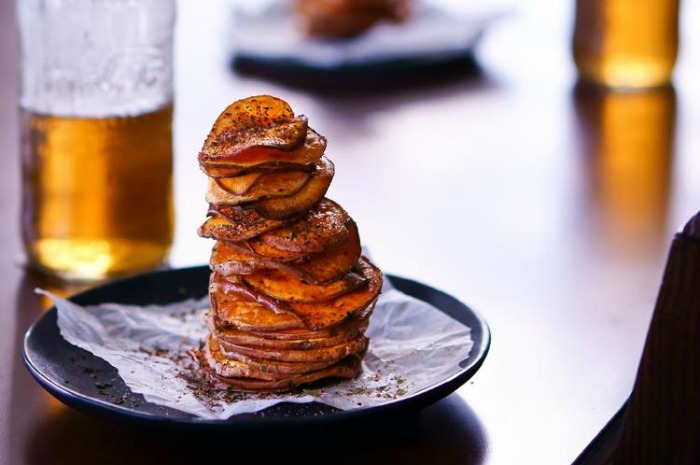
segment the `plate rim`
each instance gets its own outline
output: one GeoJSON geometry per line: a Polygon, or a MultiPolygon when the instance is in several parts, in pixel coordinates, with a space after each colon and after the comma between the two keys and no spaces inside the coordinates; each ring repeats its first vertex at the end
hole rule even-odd
{"type": "MultiPolygon", "coordinates": [[[[376,406],[364,406],[347,410],[340,410],[320,415],[283,417],[277,416],[263,417],[252,414],[235,415],[226,419],[206,419],[194,416],[186,417],[171,417],[137,410],[84,394],[51,378],[38,365],[32,357],[40,354],[33,354],[30,345],[35,329],[47,319],[57,316],[56,305],[52,306],[43,312],[24,334],[21,352],[24,364],[30,373],[43,388],[53,396],[68,406],[91,415],[98,411],[98,415],[132,422],[137,421],[177,427],[185,427],[197,425],[215,427],[243,427],[250,428],[307,424],[321,425],[327,423],[355,419],[375,413],[388,413],[415,406],[420,408],[433,404],[455,391],[472,377],[482,367],[491,346],[491,332],[488,324],[481,314],[450,294],[418,281],[390,274],[385,275],[398,288],[408,285],[418,287],[455,301],[470,313],[478,324],[481,336],[479,345],[474,344],[466,360],[471,361],[456,373],[433,385],[407,396],[376,406]]],[[[155,271],[112,281],[68,297],[70,301],[80,301],[89,300],[94,293],[99,294],[109,288],[129,285],[134,281],[150,278],[158,274],[196,272],[209,267],[204,265],[155,271]]],[[[60,330],[56,324],[55,329],[64,344],[71,344],[60,336],[60,330]]],[[[444,314],[454,317],[437,306],[433,305],[444,314]]],[[[92,357],[104,360],[85,350],[92,357]]],[[[131,393],[137,395],[130,388],[125,386],[131,393]]],[[[151,405],[158,405],[150,402],[143,400],[151,405]]]]}

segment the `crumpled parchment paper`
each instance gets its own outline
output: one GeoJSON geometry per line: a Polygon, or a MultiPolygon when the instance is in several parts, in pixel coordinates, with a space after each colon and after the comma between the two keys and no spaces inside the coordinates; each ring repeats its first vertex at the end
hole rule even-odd
{"type": "Polygon", "coordinates": [[[380,405],[416,393],[457,373],[459,362],[467,358],[473,345],[469,328],[428,304],[389,288],[381,294],[366,334],[370,337],[370,346],[363,362],[363,372],[357,379],[339,382],[319,389],[305,389],[289,394],[260,394],[238,393],[233,397],[205,398],[193,388],[187,371],[193,362],[187,355],[188,350],[198,347],[207,334],[204,315],[208,308],[208,299],[191,300],[165,305],[134,306],[109,303],[83,307],[40,290],[54,301],[58,310],[58,325],[62,336],[70,343],[86,350],[110,363],[133,392],[142,394],[148,402],[169,407],[207,419],[225,419],[237,414],[259,411],[281,402],[306,403],[316,401],[344,410],[380,405]]]}

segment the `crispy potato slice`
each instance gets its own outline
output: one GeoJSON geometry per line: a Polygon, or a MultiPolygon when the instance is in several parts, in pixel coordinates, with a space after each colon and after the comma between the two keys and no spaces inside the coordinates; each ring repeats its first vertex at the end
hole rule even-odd
{"type": "Polygon", "coordinates": [[[267,171],[285,168],[299,170],[307,170],[324,155],[327,143],[326,139],[312,129],[308,128],[303,144],[291,151],[287,151],[269,147],[251,147],[244,152],[231,157],[222,156],[217,158],[203,157],[200,153],[200,168],[208,175],[214,177],[230,177],[252,171],[267,171]]]}
{"type": "Polygon", "coordinates": [[[255,173],[269,173],[278,172],[281,170],[289,170],[309,172],[315,171],[315,164],[311,163],[306,165],[301,165],[296,163],[286,162],[276,162],[272,163],[265,163],[249,167],[238,167],[229,165],[225,163],[210,164],[204,165],[200,164],[200,168],[207,176],[215,178],[228,178],[255,173]]]}
{"type": "MultiPolygon", "coordinates": [[[[256,302],[273,312],[282,315],[289,315],[291,312],[287,304],[264,294],[258,292],[241,282],[238,277],[225,277],[216,273],[212,273],[210,277],[210,285],[209,290],[210,294],[217,293],[228,297],[235,300],[239,300],[245,302],[256,302]]],[[[267,332],[267,329],[245,329],[249,331],[258,331],[267,332]]],[[[302,329],[300,328],[291,328],[294,329],[302,329]]]]}
{"type": "Polygon", "coordinates": [[[315,284],[309,283],[295,275],[279,269],[261,269],[249,274],[241,276],[241,280],[254,289],[281,301],[290,302],[323,302],[340,296],[352,291],[366,282],[366,278],[352,271],[335,281],[327,284],[315,284]]]}
{"type": "MultiPolygon", "coordinates": [[[[266,173],[263,172],[250,172],[252,173],[241,174],[241,175],[223,178],[209,178],[215,181],[219,188],[230,194],[239,195],[245,194],[257,181],[262,176],[266,173]]],[[[212,203],[222,203],[220,202],[209,202],[212,203]]]]}
{"type": "MultiPolygon", "coordinates": [[[[336,203],[328,199],[323,199],[315,208],[286,226],[269,232],[261,236],[260,240],[271,247],[283,251],[310,253],[317,253],[322,252],[347,239],[349,235],[348,224],[350,219],[347,213],[336,203]]],[[[260,252],[251,241],[251,245],[256,252],[260,252]]],[[[262,255],[269,252],[263,251],[262,255]]]]}
{"type": "Polygon", "coordinates": [[[354,221],[351,218],[347,223],[348,237],[343,241],[329,248],[318,254],[312,255],[305,260],[298,263],[292,263],[283,269],[303,277],[313,283],[320,284],[329,282],[339,278],[350,271],[357,262],[361,254],[361,244],[357,227],[354,221]]]}
{"type": "Polygon", "coordinates": [[[259,95],[250,97],[233,102],[221,113],[215,122],[207,138],[207,144],[211,144],[218,140],[225,139],[231,143],[238,142],[247,142],[252,138],[263,141],[260,145],[270,145],[282,148],[289,148],[289,144],[297,146],[300,142],[295,141],[300,137],[304,137],[305,132],[296,137],[291,133],[276,133],[278,126],[295,121],[295,115],[288,103],[281,99],[268,95],[259,95]]]}
{"type": "Polygon", "coordinates": [[[238,285],[213,272],[210,278],[209,291],[212,308],[223,327],[231,327],[242,330],[262,332],[295,329],[305,329],[299,318],[275,300],[246,291],[244,286],[238,285]]]}
{"type": "MultiPolygon", "coordinates": [[[[367,319],[363,320],[352,321],[348,324],[342,325],[342,329],[334,332],[321,332],[321,337],[314,337],[314,333],[306,331],[306,336],[298,339],[289,339],[271,338],[263,333],[259,333],[217,326],[216,318],[212,313],[208,313],[206,319],[209,330],[218,340],[237,345],[263,349],[284,350],[305,350],[332,347],[357,338],[364,334],[369,322],[367,319]]],[[[267,335],[275,335],[274,332],[267,335]]]]}
{"type": "MultiPolygon", "coordinates": [[[[269,198],[291,196],[298,192],[307,184],[310,179],[310,174],[302,172],[286,172],[289,173],[299,173],[289,177],[288,181],[282,181],[279,185],[280,190],[276,190],[273,185],[269,185],[262,189],[256,189],[254,187],[244,194],[239,195],[230,193],[221,188],[219,180],[232,178],[208,178],[208,186],[205,198],[208,203],[216,205],[222,205],[235,206],[269,198]]],[[[270,175],[277,174],[272,172],[270,175]]]]}
{"type": "Polygon", "coordinates": [[[221,352],[219,344],[211,335],[206,341],[202,353],[205,363],[213,370],[216,375],[223,377],[242,377],[260,379],[264,379],[268,381],[275,381],[275,376],[266,374],[252,368],[243,362],[227,359],[221,352]]]}
{"type": "Polygon", "coordinates": [[[247,243],[232,243],[219,240],[214,246],[210,262],[211,269],[225,276],[250,274],[261,268],[279,269],[295,275],[313,284],[323,284],[340,278],[348,273],[359,259],[361,252],[359,235],[354,221],[350,220],[348,224],[349,236],[346,240],[324,252],[311,255],[297,262],[283,262],[266,258],[255,253],[247,243]]]}
{"type": "Polygon", "coordinates": [[[345,333],[352,333],[358,328],[363,331],[369,325],[369,318],[374,307],[375,301],[358,315],[338,325],[317,330],[301,329],[294,329],[282,330],[271,332],[245,331],[253,337],[263,338],[267,340],[289,341],[300,342],[317,339],[331,339],[345,333]]]}
{"type": "Polygon", "coordinates": [[[222,153],[218,156],[212,156],[200,158],[200,165],[204,168],[210,167],[215,168],[226,167],[240,169],[249,169],[260,166],[273,166],[278,164],[284,166],[305,166],[314,163],[320,159],[324,153],[327,145],[327,140],[311,128],[308,127],[302,137],[300,144],[288,150],[272,146],[251,146],[244,151],[231,156],[226,155],[222,153]]]}
{"type": "Polygon", "coordinates": [[[283,263],[301,260],[308,258],[313,252],[288,251],[275,249],[260,239],[260,237],[256,237],[245,243],[258,255],[266,259],[272,260],[283,263]]]}
{"type": "MultiPolygon", "coordinates": [[[[219,341],[222,348],[229,354],[237,353],[244,356],[255,358],[262,360],[270,360],[280,362],[290,362],[303,363],[324,362],[327,364],[334,363],[350,355],[363,351],[367,346],[368,338],[362,335],[360,337],[331,347],[303,350],[275,350],[267,348],[263,349],[232,344],[223,341],[219,341]]],[[[244,360],[240,356],[238,360],[244,360]]]]}
{"type": "Polygon", "coordinates": [[[242,356],[238,354],[231,354],[226,352],[222,344],[214,337],[210,336],[206,341],[203,350],[205,362],[218,376],[227,377],[241,377],[271,381],[277,381],[323,369],[333,364],[324,362],[294,363],[271,361],[259,361],[253,358],[242,356]]]}
{"type": "Polygon", "coordinates": [[[323,157],[318,165],[316,170],[312,173],[310,178],[299,191],[292,195],[286,197],[272,198],[255,201],[252,205],[263,217],[274,219],[288,219],[299,215],[311,209],[321,201],[326,193],[330,185],[334,175],[334,164],[328,159],[323,157]]]}
{"type": "Polygon", "coordinates": [[[219,115],[210,132],[199,155],[201,161],[222,158],[235,158],[240,155],[244,161],[250,148],[267,147],[288,151],[300,146],[304,141],[308,127],[307,119],[302,116],[296,118],[290,106],[282,100],[272,96],[262,95],[246,98],[232,103],[219,115]]]}
{"type": "Polygon", "coordinates": [[[273,379],[281,379],[293,375],[297,375],[319,370],[335,363],[341,359],[327,361],[323,360],[319,361],[312,361],[290,362],[278,360],[274,360],[260,359],[242,354],[238,352],[229,350],[230,344],[222,340],[216,339],[220,353],[226,359],[238,362],[242,362],[255,371],[265,373],[273,379]]]}
{"type": "Polygon", "coordinates": [[[245,240],[285,225],[284,221],[266,219],[262,217],[253,210],[234,206],[221,206],[211,205],[209,214],[211,215],[199,229],[198,234],[203,237],[236,242],[245,240]]]}
{"type": "Polygon", "coordinates": [[[218,197],[222,197],[229,201],[214,201],[207,199],[211,203],[221,203],[236,204],[263,198],[289,196],[299,191],[310,178],[310,173],[303,171],[282,171],[270,173],[252,173],[230,178],[210,178],[209,190],[214,189],[218,197]],[[219,194],[218,190],[225,191],[219,194]],[[212,182],[216,187],[211,187],[212,182]]]}
{"type": "Polygon", "coordinates": [[[360,313],[373,304],[380,292],[383,280],[381,271],[377,268],[365,257],[361,257],[358,263],[361,269],[362,275],[368,279],[368,284],[360,287],[351,292],[325,302],[307,303],[286,302],[287,308],[300,317],[308,329],[317,330],[333,326],[341,323],[347,319],[355,318],[360,313]]]}
{"type": "Polygon", "coordinates": [[[213,248],[210,260],[210,269],[219,274],[225,276],[229,276],[249,274],[262,267],[279,265],[276,262],[259,257],[246,246],[245,243],[239,244],[233,243],[226,241],[217,241],[213,248]]]}
{"type": "Polygon", "coordinates": [[[211,304],[219,319],[224,326],[250,331],[274,331],[288,329],[299,329],[303,327],[298,318],[294,315],[290,313],[276,313],[268,307],[251,299],[246,300],[228,295],[213,292],[210,296],[211,304]]]}
{"type": "Polygon", "coordinates": [[[253,392],[267,392],[271,393],[288,391],[297,387],[317,382],[324,379],[331,378],[338,378],[351,379],[357,377],[361,371],[361,366],[362,354],[349,356],[335,364],[314,372],[308,373],[301,375],[296,375],[276,381],[271,381],[247,377],[230,377],[216,376],[220,381],[227,384],[240,391],[253,392]]]}

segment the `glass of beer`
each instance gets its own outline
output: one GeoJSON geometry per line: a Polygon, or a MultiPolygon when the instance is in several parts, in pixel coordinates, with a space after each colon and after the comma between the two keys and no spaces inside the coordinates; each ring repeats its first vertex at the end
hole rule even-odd
{"type": "Polygon", "coordinates": [[[22,233],[29,266],[68,280],[93,280],[128,274],[155,267],[164,262],[172,242],[174,225],[172,177],[173,53],[174,0],[17,0],[17,16],[21,39],[20,97],[23,189],[22,196],[22,233]]]}
{"type": "Polygon", "coordinates": [[[573,45],[574,58],[580,77],[584,80],[614,88],[648,88],[669,84],[678,53],[678,30],[679,0],[577,0],[573,45]]]}

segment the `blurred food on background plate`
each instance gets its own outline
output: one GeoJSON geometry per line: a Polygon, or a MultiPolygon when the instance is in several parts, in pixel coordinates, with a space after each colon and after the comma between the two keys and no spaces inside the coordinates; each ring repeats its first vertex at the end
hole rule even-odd
{"type": "Polygon", "coordinates": [[[353,37],[366,31],[379,22],[387,21],[400,23],[408,19],[410,10],[408,0],[295,0],[295,13],[305,32],[314,37],[333,38],[344,38],[353,37]]]}

